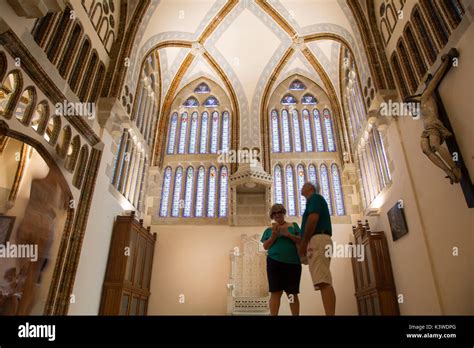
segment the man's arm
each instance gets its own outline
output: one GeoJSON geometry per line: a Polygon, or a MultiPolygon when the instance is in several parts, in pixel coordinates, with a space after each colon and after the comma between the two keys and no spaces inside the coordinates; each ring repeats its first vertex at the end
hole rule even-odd
{"type": "Polygon", "coordinates": [[[309,215],[306,224],[303,239],[299,246],[300,255],[305,256],[306,256],[308,247],[309,241],[313,234],[319,220],[319,214],[314,212],[309,215]]]}
{"type": "Polygon", "coordinates": [[[308,217],[306,224],[304,233],[303,242],[307,244],[312,236],[316,228],[317,224],[319,220],[319,214],[317,213],[311,213],[308,217]]]}

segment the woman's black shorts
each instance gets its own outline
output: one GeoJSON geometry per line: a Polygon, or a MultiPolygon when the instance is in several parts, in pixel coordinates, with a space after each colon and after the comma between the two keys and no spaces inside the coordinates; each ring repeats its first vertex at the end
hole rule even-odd
{"type": "Polygon", "coordinates": [[[296,264],[284,263],[273,259],[267,256],[267,274],[269,285],[269,291],[272,292],[284,291],[289,294],[298,294],[301,276],[302,269],[301,264],[296,264]]]}

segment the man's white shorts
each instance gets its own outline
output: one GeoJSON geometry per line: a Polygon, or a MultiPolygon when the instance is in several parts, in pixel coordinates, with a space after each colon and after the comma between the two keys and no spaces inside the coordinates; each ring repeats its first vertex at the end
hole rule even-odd
{"type": "Polygon", "coordinates": [[[311,275],[315,290],[319,290],[319,286],[315,285],[322,283],[332,284],[332,278],[330,270],[330,256],[326,256],[326,251],[329,246],[331,251],[333,244],[332,240],[330,236],[326,234],[317,234],[312,237],[309,242],[307,251],[308,261],[309,270],[311,275]]]}

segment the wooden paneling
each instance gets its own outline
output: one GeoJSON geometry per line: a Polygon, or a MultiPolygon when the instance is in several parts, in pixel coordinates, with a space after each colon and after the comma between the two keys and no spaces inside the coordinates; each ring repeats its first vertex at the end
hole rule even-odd
{"type": "Polygon", "coordinates": [[[137,221],[133,213],[129,216],[118,216],[115,222],[112,237],[106,273],[103,287],[100,311],[99,315],[146,315],[148,300],[150,293],[150,282],[154,250],[156,239],[156,234],[151,234],[149,229],[144,228],[141,221],[137,221]]]}
{"type": "Polygon", "coordinates": [[[368,223],[363,224],[359,221],[357,226],[353,228],[354,237],[357,249],[363,247],[365,256],[363,261],[358,261],[355,254],[352,260],[352,264],[355,287],[356,291],[355,294],[358,310],[360,315],[400,315],[397,299],[388,246],[384,232],[371,232],[368,223]]]}

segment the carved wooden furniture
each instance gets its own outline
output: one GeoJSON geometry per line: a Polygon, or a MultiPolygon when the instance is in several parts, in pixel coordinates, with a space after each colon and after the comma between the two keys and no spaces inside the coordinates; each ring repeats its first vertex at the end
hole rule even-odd
{"type": "Polygon", "coordinates": [[[150,284],[155,243],[156,241],[156,233],[150,234],[150,227],[146,228],[143,225],[143,220],[137,221],[133,211],[130,216],[117,216],[114,226],[108,260],[107,268],[104,280],[101,303],[99,315],[147,315],[148,300],[150,293],[150,284]]]}
{"type": "Polygon", "coordinates": [[[360,315],[400,315],[399,310],[395,285],[392,270],[388,246],[384,232],[372,232],[367,221],[363,225],[359,220],[357,226],[353,227],[356,248],[362,248],[364,255],[363,261],[358,261],[356,252],[352,256],[352,265],[355,285],[358,310],[360,315]]]}
{"type": "Polygon", "coordinates": [[[259,250],[260,241],[244,234],[242,237],[242,244],[241,249],[237,247],[230,251],[231,263],[231,275],[228,285],[228,314],[235,315],[269,315],[269,309],[268,305],[269,297],[269,293],[266,272],[266,252],[259,250]]]}

